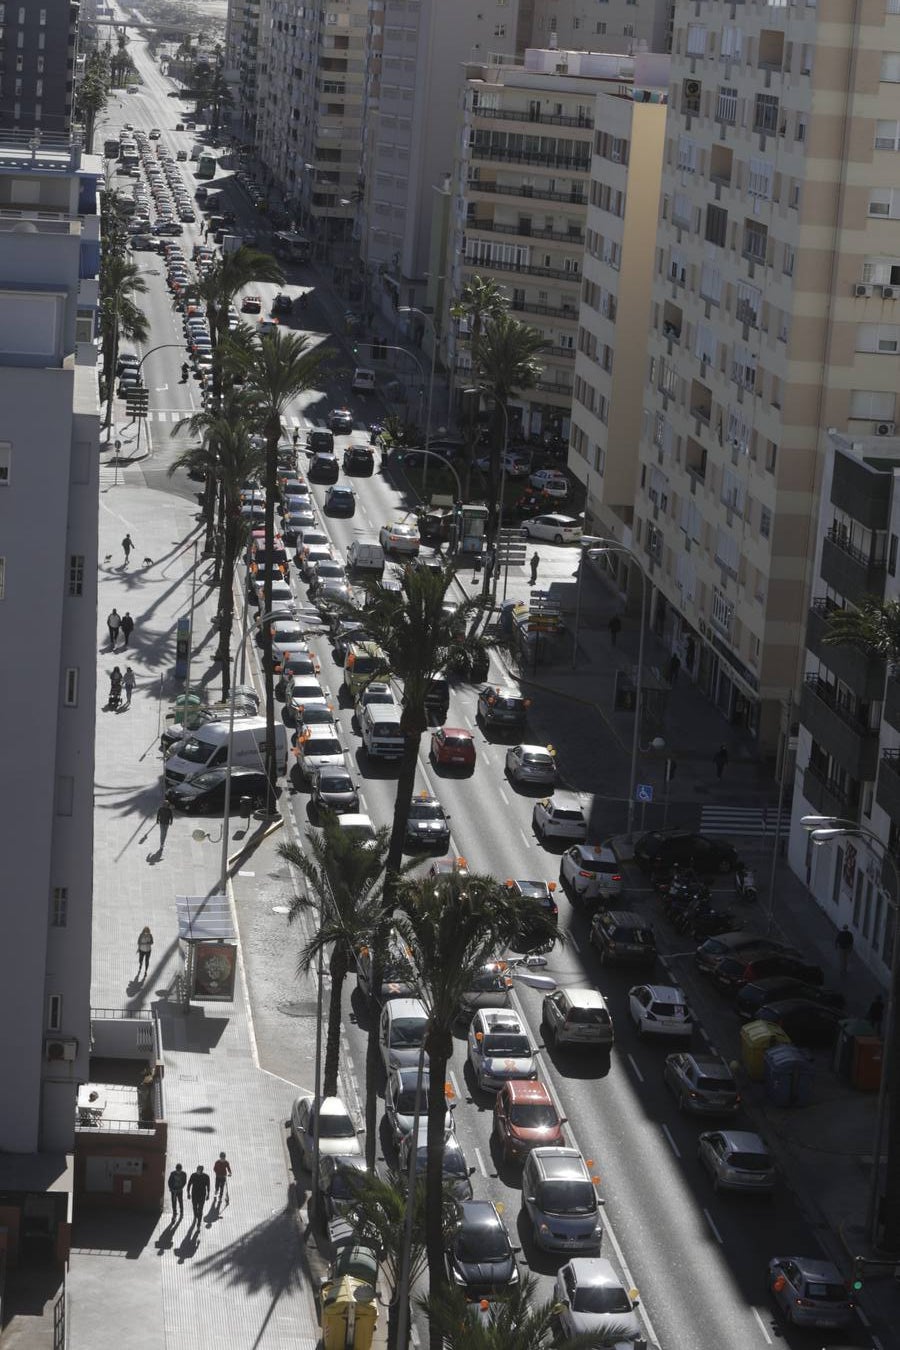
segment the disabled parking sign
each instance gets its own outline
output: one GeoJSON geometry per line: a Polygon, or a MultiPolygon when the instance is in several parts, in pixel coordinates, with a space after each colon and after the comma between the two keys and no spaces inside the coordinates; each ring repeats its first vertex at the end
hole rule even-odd
{"type": "Polygon", "coordinates": [[[643,804],[648,804],[653,802],[653,786],[648,784],[638,784],[636,788],[636,801],[643,804]]]}

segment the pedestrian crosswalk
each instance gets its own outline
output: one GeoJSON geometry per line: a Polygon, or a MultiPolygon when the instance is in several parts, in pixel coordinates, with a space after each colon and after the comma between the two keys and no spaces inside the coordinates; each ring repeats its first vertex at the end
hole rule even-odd
{"type": "MultiPolygon", "coordinates": [[[[778,813],[777,802],[761,807],[751,807],[704,805],[701,809],[700,833],[712,836],[743,837],[774,837],[778,813]]],[[[788,837],[790,825],[790,807],[786,803],[782,813],[779,832],[782,838],[788,837]]]]}
{"type": "MultiPolygon", "coordinates": [[[[192,415],[201,409],[182,408],[178,409],[153,407],[151,404],[148,414],[148,420],[153,423],[162,424],[174,424],[192,415]]],[[[288,435],[296,428],[306,430],[309,424],[302,417],[286,417],[281,420],[288,435]]]]}

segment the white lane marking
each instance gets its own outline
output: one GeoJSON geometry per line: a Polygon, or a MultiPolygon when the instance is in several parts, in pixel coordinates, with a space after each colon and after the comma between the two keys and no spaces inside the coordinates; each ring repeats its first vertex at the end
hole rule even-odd
{"type": "Polygon", "coordinates": [[[524,828],[520,827],[520,834],[526,846],[527,847],[531,847],[532,841],[525,832],[524,828]]]}
{"type": "Polygon", "coordinates": [[[510,801],[508,796],[503,787],[499,787],[498,792],[500,796],[504,803],[508,806],[510,805],[510,801]]]}
{"type": "Polygon", "coordinates": [[[492,763],[491,755],[486,749],[482,749],[480,758],[488,765],[492,763]]]}
{"type": "Polygon", "coordinates": [[[451,1069],[448,1074],[449,1081],[454,1093],[454,1097],[457,1102],[461,1100],[461,1098],[458,1083],[454,1072],[451,1069]]]}
{"type": "Polygon", "coordinates": [[[676,1158],[681,1159],[681,1154],[668,1126],[664,1122],[662,1129],[671,1148],[676,1158]]]}
{"type": "Polygon", "coordinates": [[[636,1062],[630,1052],[627,1056],[628,1061],[634,1074],[640,1083],[644,1082],[643,1076],[636,1062]]]}
{"type": "Polygon", "coordinates": [[[483,1176],[487,1177],[487,1171],[480,1148],[476,1146],[474,1152],[478,1166],[483,1176]]]}
{"type": "Polygon", "coordinates": [[[244,877],[255,877],[255,872],[251,871],[239,871],[238,875],[244,877]]]}
{"type": "Polygon", "coordinates": [[[773,1342],[766,1328],[762,1317],[759,1311],[756,1307],[751,1307],[751,1311],[756,1319],[762,1334],[767,1344],[771,1345],[773,1342]]]}
{"type": "Polygon", "coordinates": [[[704,1208],[703,1213],[713,1233],[720,1245],[724,1245],[722,1237],[708,1209],[704,1208]]]}

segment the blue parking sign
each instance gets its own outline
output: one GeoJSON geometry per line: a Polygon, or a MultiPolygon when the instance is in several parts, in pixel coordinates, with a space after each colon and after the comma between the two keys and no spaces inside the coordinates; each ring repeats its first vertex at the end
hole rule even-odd
{"type": "Polygon", "coordinates": [[[653,786],[648,784],[638,784],[636,788],[636,798],[637,802],[644,804],[652,803],[653,799],[653,786]]]}

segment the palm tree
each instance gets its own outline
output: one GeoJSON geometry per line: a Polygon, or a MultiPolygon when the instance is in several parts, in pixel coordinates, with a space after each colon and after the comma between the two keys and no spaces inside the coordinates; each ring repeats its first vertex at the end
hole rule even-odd
{"type": "MultiPolygon", "coordinates": [[[[202,466],[205,472],[214,469],[219,486],[223,508],[222,557],[219,575],[219,597],[217,621],[220,643],[215,657],[222,663],[222,698],[229,698],[231,683],[231,657],[230,646],[234,612],[234,570],[249,530],[241,512],[241,489],[246,480],[255,478],[264,465],[264,451],[252,438],[245,423],[239,419],[209,418],[203,430],[202,446],[184,450],[167,469],[170,476],[179,468],[202,466]]],[[[200,414],[186,421],[192,424],[205,415],[200,414]]],[[[173,429],[174,436],[182,428],[180,422],[173,429]]],[[[191,426],[195,434],[200,427],[191,426]]]]}
{"type": "MultiPolygon", "coordinates": [[[[404,746],[399,768],[389,849],[387,854],[386,904],[393,909],[393,887],[400,872],[410,804],[413,795],[421,737],[429,726],[425,700],[432,679],[441,674],[463,653],[485,650],[486,642],[466,631],[467,618],[480,607],[478,600],[468,600],[448,609],[445,602],[454,574],[450,567],[439,573],[407,567],[401,572],[400,591],[386,588],[379,580],[368,586],[365,605],[347,605],[347,616],[357,619],[385,654],[384,670],[372,674],[377,679],[390,673],[404,685],[401,718],[404,746]]],[[[369,1027],[366,1067],[366,1143],[370,1166],[374,1163],[379,1050],[376,1019],[369,1027]]],[[[384,955],[382,944],[374,943],[372,950],[374,986],[380,987],[384,955]]]]}
{"type": "Polygon", "coordinates": [[[537,1303],[537,1279],[529,1273],[503,1299],[490,1302],[483,1317],[477,1315],[461,1290],[445,1286],[438,1295],[432,1293],[421,1303],[428,1315],[430,1327],[437,1330],[445,1350],[534,1350],[538,1347],[551,1347],[555,1350],[601,1350],[623,1344],[630,1334],[627,1325],[620,1323],[611,1324],[601,1331],[566,1336],[559,1330],[558,1307],[553,1300],[537,1303]]]}
{"type": "Polygon", "coordinates": [[[95,127],[97,116],[106,105],[109,93],[109,75],[108,66],[102,55],[94,54],[77,89],[75,103],[77,115],[83,122],[85,130],[85,148],[88,153],[92,153],[95,127]]]}
{"type": "Polygon", "coordinates": [[[353,966],[356,952],[368,941],[373,927],[380,923],[383,913],[380,899],[389,834],[386,826],[377,832],[374,846],[360,844],[331,818],[325,820],[323,829],[308,833],[306,851],[292,842],[279,845],[279,856],[298,869],[306,885],[305,893],[294,897],[289,908],[289,923],[312,910],[318,917],[317,927],[301,949],[297,972],[308,972],[322,953],[327,951],[331,981],[323,1075],[323,1095],[329,1097],[337,1094],[343,983],[353,966]]]}
{"type": "MultiPolygon", "coordinates": [[[[483,965],[506,947],[528,926],[555,937],[555,929],[535,902],[518,899],[492,877],[477,875],[461,876],[457,871],[442,878],[439,886],[427,878],[399,881],[395,894],[401,910],[394,917],[395,928],[408,947],[429,1018],[426,1045],[429,1066],[426,1179],[426,1247],[431,1298],[439,1298],[446,1283],[442,1215],[445,1084],[453,1046],[453,1032],[463,997],[483,965]]],[[[431,1350],[441,1350],[442,1338],[439,1326],[431,1327],[431,1350]]]]}
{"type": "MultiPolygon", "coordinates": [[[[282,420],[291,403],[299,396],[321,383],[320,374],[322,362],[332,355],[323,347],[311,349],[308,335],[278,332],[265,335],[258,341],[249,333],[233,334],[227,345],[227,359],[231,367],[244,377],[246,395],[256,403],[266,444],[265,507],[265,547],[267,556],[271,558],[274,545],[274,511],[277,486],[277,454],[283,431],[282,420]]],[[[266,769],[269,786],[268,812],[273,813],[276,773],[274,680],[271,625],[265,624],[263,628],[263,659],[265,671],[266,713],[266,769]]],[[[272,572],[270,568],[265,572],[264,613],[272,610],[272,572]]]]}
{"type": "Polygon", "coordinates": [[[824,641],[829,644],[851,646],[869,655],[893,662],[900,661],[900,602],[894,600],[882,601],[874,597],[867,597],[862,600],[856,608],[833,608],[828,614],[825,629],[824,641]]]}
{"type": "Polygon", "coordinates": [[[111,425],[119,338],[123,335],[131,341],[144,341],[149,335],[149,324],[143,311],[134,301],[133,296],[146,293],[146,281],[135,264],[119,252],[110,252],[104,259],[101,267],[99,304],[104,376],[107,393],[106,427],[111,425]]]}
{"type": "Polygon", "coordinates": [[[492,398],[494,405],[493,432],[488,479],[489,492],[488,499],[489,511],[488,536],[491,541],[496,527],[500,478],[500,457],[508,429],[509,401],[512,393],[535,386],[542,369],[537,357],[549,344],[537,328],[520,322],[507,312],[490,316],[479,336],[472,341],[472,358],[478,384],[492,398]]]}
{"type": "Polygon", "coordinates": [[[485,320],[496,317],[508,310],[509,300],[501,286],[495,281],[476,274],[462,287],[458,300],[451,306],[450,313],[453,318],[467,321],[470,336],[473,342],[479,337],[485,320]]]}

